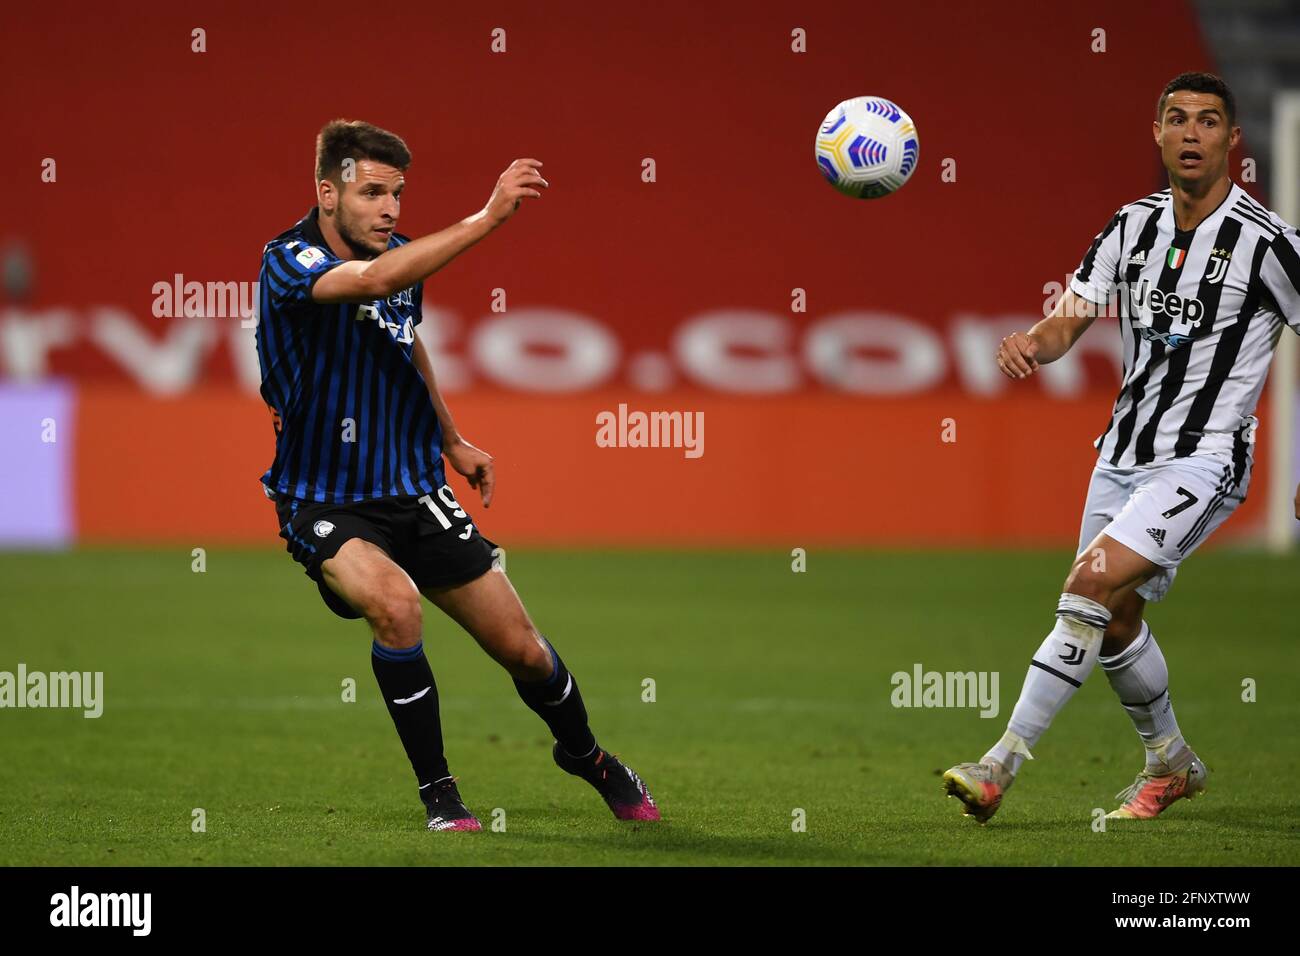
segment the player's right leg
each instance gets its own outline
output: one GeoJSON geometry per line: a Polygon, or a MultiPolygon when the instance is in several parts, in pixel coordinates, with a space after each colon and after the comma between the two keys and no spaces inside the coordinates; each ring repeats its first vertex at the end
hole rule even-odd
{"type": "Polygon", "coordinates": [[[492,658],[511,674],[520,699],[545,722],[555,739],[552,755],[557,766],[592,786],[619,820],[656,821],[662,817],[645,781],[629,766],[599,745],[592,729],[577,681],[548,639],[538,632],[504,570],[496,569],[457,585],[424,588],[424,595],[466,630],[492,658]]]}
{"type": "Polygon", "coordinates": [[[482,826],[461,800],[454,778],[450,775],[444,753],[437,686],[423,650],[421,595],[408,575],[374,542],[356,537],[346,540],[332,557],[320,563],[322,583],[368,621],[373,635],[371,666],[387,707],[415,773],[430,830],[480,830],[482,826]]]}
{"type": "Polygon", "coordinates": [[[1147,558],[1103,533],[1076,557],[1057,604],[1057,622],[1033,656],[1021,692],[1003,737],[976,763],[959,764],[943,774],[945,792],[960,799],[967,814],[983,824],[996,813],[1022,762],[1031,756],[1030,751],[1091,672],[1100,654],[1103,636],[1111,620],[1110,604],[1112,599],[1156,574],[1160,568],[1147,558]]]}
{"type": "MultiPolygon", "coordinates": [[[[945,787],[966,804],[967,812],[983,822],[992,816],[1030,749],[1097,663],[1104,635],[1110,633],[1109,659],[1112,664],[1144,658],[1147,667],[1132,683],[1143,686],[1164,681],[1163,693],[1167,695],[1167,672],[1149,634],[1139,646],[1132,626],[1142,607],[1126,595],[1131,591],[1158,600],[1167,590],[1179,564],[1228,516],[1244,496],[1248,475],[1233,456],[1210,455],[1170,461],[1157,468],[1114,469],[1101,463],[1093,470],[1080,540],[1088,542],[1076,558],[1058,606],[1058,625],[1036,654],[1005,735],[978,764],[960,765],[945,775],[945,787]],[[1113,606],[1126,613],[1127,619],[1112,627],[1113,606]],[[1103,531],[1088,538],[1103,521],[1103,531]]],[[[1205,768],[1181,740],[1169,707],[1167,720],[1153,721],[1153,751],[1163,764],[1161,772],[1143,771],[1134,785],[1121,795],[1125,802],[1116,815],[1153,817],[1178,798],[1192,795],[1204,788],[1205,768]]],[[[1158,705],[1160,689],[1152,687],[1150,696],[1130,701],[1144,708],[1158,705]]]]}
{"type": "Polygon", "coordinates": [[[280,532],[291,555],[314,581],[324,602],[335,614],[346,619],[366,618],[373,636],[371,652],[372,668],[392,719],[415,772],[431,829],[481,829],[480,825],[462,803],[444,756],[437,687],[421,644],[422,610],[420,595],[409,575],[391,558],[395,529],[402,513],[401,503],[390,498],[342,504],[315,503],[280,497],[275,500],[280,532]]]}
{"type": "Polygon", "coordinates": [[[623,820],[660,820],[660,813],[646,784],[634,770],[600,746],[592,730],[578,682],[550,641],[539,633],[496,557],[500,550],[483,535],[447,485],[435,493],[400,503],[399,535],[407,544],[394,554],[402,567],[408,570],[426,598],[458,624],[511,676],[520,699],[544,722],[554,738],[553,759],[563,770],[586,781],[596,790],[616,817],[623,820]]]}

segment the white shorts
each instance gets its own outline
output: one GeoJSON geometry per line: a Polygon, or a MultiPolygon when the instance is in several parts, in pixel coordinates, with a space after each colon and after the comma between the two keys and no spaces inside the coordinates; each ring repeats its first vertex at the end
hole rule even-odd
{"type": "Polygon", "coordinates": [[[1251,455],[1238,464],[1227,451],[1180,458],[1138,467],[1118,468],[1099,458],[1091,478],[1082,521],[1077,556],[1083,553],[1100,532],[1105,534],[1163,568],[1136,590],[1147,600],[1158,601],[1166,595],[1181,561],[1222,524],[1245,498],[1251,475],[1251,455]]]}

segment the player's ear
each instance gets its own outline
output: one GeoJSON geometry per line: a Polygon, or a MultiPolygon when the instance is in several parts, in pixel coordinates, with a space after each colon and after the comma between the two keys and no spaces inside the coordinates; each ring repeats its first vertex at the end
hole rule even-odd
{"type": "Polygon", "coordinates": [[[333,211],[337,205],[339,198],[338,192],[333,182],[328,179],[322,179],[317,183],[318,199],[318,204],[322,211],[333,211]]]}
{"type": "Polygon", "coordinates": [[[1156,144],[1158,147],[1160,144],[1161,124],[1158,120],[1153,122],[1153,137],[1156,144]]]}
{"type": "Polygon", "coordinates": [[[1228,146],[1229,152],[1237,147],[1241,137],[1241,126],[1233,126],[1230,131],[1228,146]]]}

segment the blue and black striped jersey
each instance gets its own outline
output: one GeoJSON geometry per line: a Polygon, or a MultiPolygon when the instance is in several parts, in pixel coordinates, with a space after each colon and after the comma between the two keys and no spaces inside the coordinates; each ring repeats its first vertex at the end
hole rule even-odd
{"type": "MultiPolygon", "coordinates": [[[[425,382],[412,358],[415,330],[421,319],[423,283],[370,303],[318,304],[310,294],[318,278],[342,262],[325,242],[318,223],[318,208],[313,208],[300,222],[265,245],[261,264],[256,342],[262,377],[260,392],[271,411],[276,433],[275,459],[261,479],[269,493],[310,502],[346,502],[388,496],[430,494],[446,483],[441,454],[441,429],[425,382]]],[[[410,241],[393,233],[389,249],[410,241]]]]}

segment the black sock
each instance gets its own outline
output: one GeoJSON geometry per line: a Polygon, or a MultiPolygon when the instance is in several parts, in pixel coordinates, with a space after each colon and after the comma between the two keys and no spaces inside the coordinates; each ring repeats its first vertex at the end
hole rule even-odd
{"type": "Polygon", "coordinates": [[[409,649],[395,649],[384,647],[376,641],[372,647],[372,668],[388,709],[415,773],[421,790],[436,781],[450,775],[444,754],[437,688],[421,643],[409,649]]]}
{"type": "Polygon", "coordinates": [[[580,757],[590,755],[597,745],[588,723],[588,718],[577,683],[550,642],[543,638],[552,656],[555,672],[547,679],[535,682],[514,681],[518,694],[525,704],[542,718],[561,747],[571,756],[580,757]]]}

